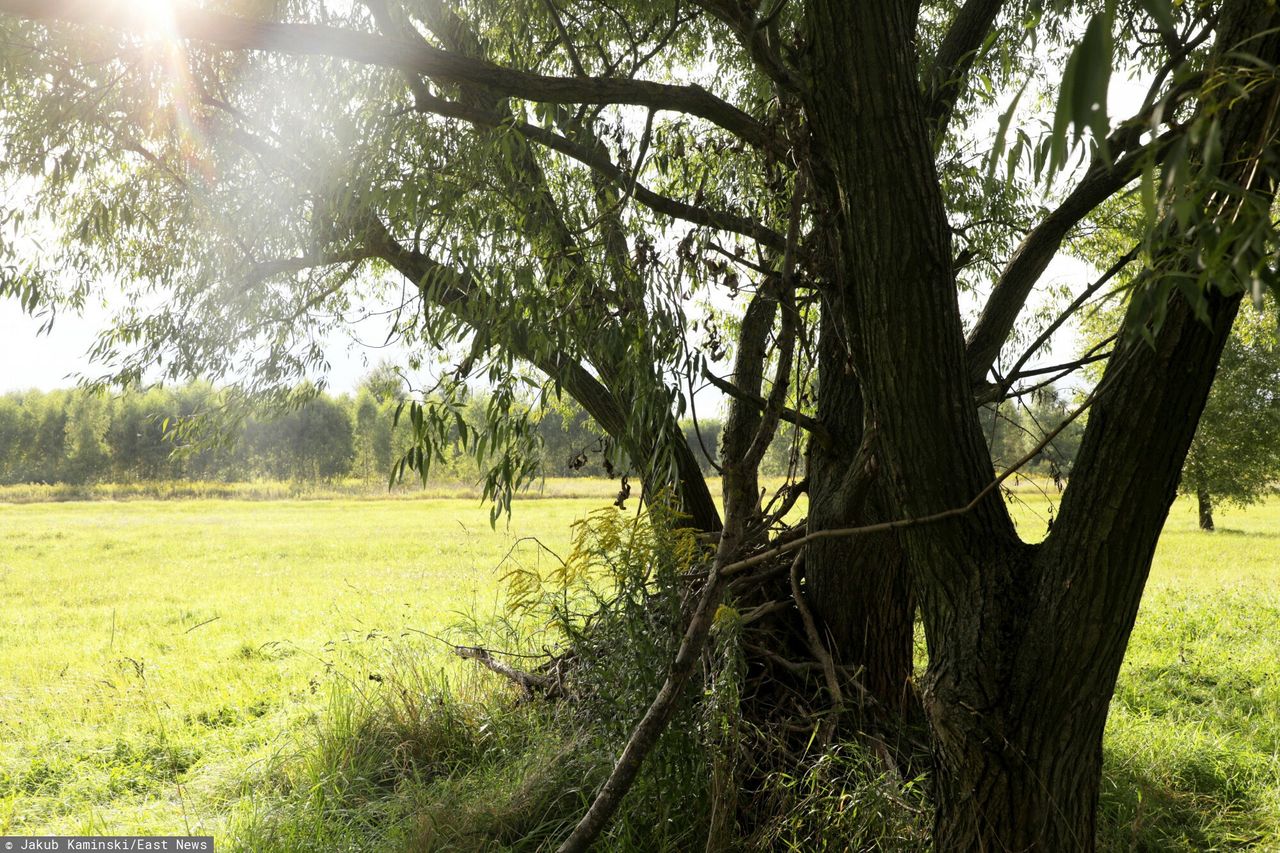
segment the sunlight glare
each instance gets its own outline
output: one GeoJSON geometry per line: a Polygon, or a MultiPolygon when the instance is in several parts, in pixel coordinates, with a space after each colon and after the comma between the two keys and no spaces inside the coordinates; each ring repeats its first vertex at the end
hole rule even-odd
{"type": "Polygon", "coordinates": [[[172,0],[133,0],[131,10],[143,32],[152,38],[170,39],[176,37],[175,9],[172,0]]]}

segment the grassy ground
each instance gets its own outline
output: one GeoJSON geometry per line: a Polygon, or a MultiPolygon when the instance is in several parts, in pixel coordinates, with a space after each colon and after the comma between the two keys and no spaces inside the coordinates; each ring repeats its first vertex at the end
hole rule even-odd
{"type": "MultiPolygon", "coordinates": [[[[487,510],[470,501],[273,502],[199,501],[40,504],[0,507],[0,833],[101,829],[119,831],[215,830],[256,764],[295,747],[297,730],[325,700],[336,679],[376,677],[381,659],[407,644],[432,649],[437,644],[415,631],[438,632],[470,609],[493,612],[499,564],[514,542],[514,533],[489,528],[487,510]]],[[[598,502],[544,500],[520,505],[520,531],[552,543],[565,539],[567,522],[598,502]]]]}
{"type": "MultiPolygon", "coordinates": [[[[503,558],[524,535],[561,549],[571,520],[609,502],[600,497],[521,502],[510,530],[488,528],[487,509],[470,500],[150,501],[0,505],[0,832],[223,832],[270,803],[288,768],[306,762],[324,738],[353,697],[392,689],[383,674],[400,670],[405,656],[433,656],[446,679],[477,678],[444,659],[439,644],[423,635],[495,610],[503,558]]],[[[1246,512],[1220,512],[1218,534],[1199,534],[1190,505],[1180,501],[1171,514],[1115,701],[1108,731],[1103,836],[1110,849],[1188,850],[1280,848],[1280,500],[1246,512]]],[[[1045,502],[1030,496],[1021,511],[1029,533],[1044,526],[1045,502]]],[[[514,556],[525,561],[547,560],[527,541],[514,556]]]]}
{"type": "MultiPolygon", "coordinates": [[[[211,499],[254,501],[281,500],[324,500],[347,499],[387,500],[480,499],[483,490],[475,484],[455,481],[429,482],[426,486],[412,480],[389,489],[386,480],[353,478],[328,481],[282,481],[268,480],[245,482],[194,481],[143,481],[134,483],[40,484],[0,485],[0,502],[17,504],[93,500],[170,500],[211,499]]],[[[540,480],[522,493],[523,499],[566,498],[595,498],[615,495],[618,487],[616,481],[586,477],[556,477],[540,480]]]]}

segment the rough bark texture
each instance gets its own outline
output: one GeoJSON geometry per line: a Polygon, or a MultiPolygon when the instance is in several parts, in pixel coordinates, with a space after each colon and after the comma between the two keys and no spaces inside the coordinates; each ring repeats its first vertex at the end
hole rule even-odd
{"type": "MultiPolygon", "coordinates": [[[[829,639],[832,655],[842,664],[862,668],[862,685],[885,710],[903,712],[910,702],[913,659],[914,600],[910,592],[905,561],[894,533],[884,533],[866,537],[818,540],[805,548],[805,574],[814,613],[829,639]]],[[[846,528],[887,519],[883,501],[877,494],[856,507],[853,492],[853,466],[863,435],[863,404],[848,356],[846,335],[842,335],[837,295],[833,293],[824,310],[819,347],[818,417],[833,439],[827,447],[815,441],[809,452],[809,531],[846,528]]]]}
{"type": "MultiPolygon", "coordinates": [[[[931,665],[922,685],[935,751],[936,850],[1093,850],[1103,726],[1158,536],[1176,491],[1179,473],[1239,299],[1212,295],[1206,324],[1176,295],[1152,347],[1130,330],[1112,358],[1052,535],[1038,547],[1021,543],[997,495],[960,518],[900,532],[925,622],[931,665]]],[[[913,72],[914,5],[891,1],[850,4],[816,1],[810,6],[814,86],[807,107],[822,168],[830,169],[826,206],[838,232],[854,364],[877,446],[890,513],[908,519],[965,505],[993,475],[976,422],[951,271],[949,238],[913,72]]],[[[1224,127],[1226,162],[1248,165],[1255,156],[1270,86],[1224,127]]],[[[1269,33],[1275,10],[1261,3],[1242,0],[1224,9],[1222,43],[1232,48],[1245,33],[1269,33]]],[[[1250,50],[1272,63],[1280,58],[1274,33],[1249,43],[1250,50]]]]}
{"type": "MultiPolygon", "coordinates": [[[[1176,493],[1181,470],[1240,299],[1212,292],[1203,321],[1178,293],[1170,298],[1168,313],[1151,346],[1135,333],[1142,318],[1131,316],[1102,385],[1053,531],[1042,545],[1027,550],[1021,560],[982,574],[988,579],[1013,578],[1018,584],[995,587],[972,601],[959,623],[935,630],[927,702],[933,725],[937,763],[935,841],[939,850],[1093,850],[1102,738],[1108,707],[1161,529],[1176,493]]],[[[1260,139],[1268,138],[1266,102],[1275,96],[1274,84],[1254,93],[1254,104],[1236,105],[1222,128],[1228,162],[1235,164],[1227,179],[1274,198],[1274,184],[1252,167],[1260,139]]],[[[1250,50],[1271,64],[1280,59],[1274,8],[1250,1],[1225,6],[1219,44],[1230,50],[1247,33],[1269,33],[1250,43],[1250,50]]]]}

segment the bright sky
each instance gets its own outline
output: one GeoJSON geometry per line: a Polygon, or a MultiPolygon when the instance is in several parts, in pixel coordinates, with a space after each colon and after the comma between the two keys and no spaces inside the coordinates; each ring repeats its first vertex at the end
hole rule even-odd
{"type": "MultiPolygon", "coordinates": [[[[51,331],[43,335],[37,333],[42,321],[25,315],[16,300],[0,298],[0,393],[36,388],[46,390],[74,385],[78,373],[94,373],[86,355],[97,335],[108,324],[109,314],[94,309],[83,316],[60,314],[51,331]]],[[[330,390],[339,393],[354,390],[363,376],[384,359],[403,363],[403,351],[395,348],[381,348],[347,340],[346,336],[335,336],[327,340],[326,353],[332,368],[326,377],[330,390]]]]}

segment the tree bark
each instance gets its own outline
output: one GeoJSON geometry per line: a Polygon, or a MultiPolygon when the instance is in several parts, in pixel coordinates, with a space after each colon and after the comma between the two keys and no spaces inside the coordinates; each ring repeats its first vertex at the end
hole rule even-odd
{"type": "MultiPolygon", "coordinates": [[[[972,404],[955,293],[948,233],[914,71],[914,4],[882,0],[851,4],[814,0],[809,6],[812,88],[807,105],[819,167],[831,172],[814,186],[831,189],[823,200],[836,232],[853,360],[876,443],[889,510],[895,517],[918,518],[965,505],[972,510],[938,523],[905,528],[899,533],[924,618],[930,663],[922,689],[935,752],[935,848],[947,851],[1093,851],[1102,739],[1107,710],[1158,538],[1240,296],[1210,292],[1204,313],[1174,295],[1152,346],[1138,335],[1133,316],[1110,364],[1053,531],[1042,545],[1021,542],[998,495],[970,504],[993,475],[972,404]]],[[[1259,166],[1258,145],[1273,137],[1270,83],[1233,102],[1222,134],[1224,158],[1237,172],[1223,177],[1254,190],[1275,193],[1267,165],[1259,166]]],[[[1280,58],[1274,8],[1253,0],[1236,0],[1223,8],[1219,44],[1229,52],[1251,34],[1248,50],[1272,65],[1280,58]]]]}
{"type": "MultiPolygon", "coordinates": [[[[935,738],[937,811],[934,838],[938,850],[1093,851],[1102,741],[1107,712],[1161,531],[1177,491],[1182,467],[1240,302],[1240,292],[1207,291],[1203,306],[1193,307],[1175,287],[1164,319],[1148,344],[1137,332],[1148,319],[1131,311],[1101,385],[1054,529],[1041,545],[1026,548],[1020,561],[997,561],[955,622],[935,626],[926,700],[935,738]]],[[[1243,192],[1260,194],[1264,210],[1274,203],[1277,173],[1265,157],[1265,145],[1276,136],[1275,112],[1264,107],[1280,97],[1274,81],[1233,104],[1223,120],[1224,162],[1232,164],[1222,177],[1243,192]]],[[[1249,36],[1248,51],[1272,66],[1280,59],[1279,14],[1263,3],[1239,0],[1223,7],[1218,43],[1224,57],[1249,36]]],[[[1184,274],[1195,260],[1182,258],[1184,274]]]]}
{"type": "MultiPolygon", "coordinates": [[[[805,574],[812,611],[829,639],[832,654],[841,664],[862,668],[862,685],[881,707],[890,713],[904,714],[912,704],[913,639],[915,603],[910,589],[904,557],[893,532],[849,539],[832,538],[815,541],[805,548],[805,574]]],[[[882,496],[873,493],[863,506],[855,506],[851,492],[854,461],[863,435],[863,400],[848,357],[847,336],[842,334],[837,294],[831,294],[821,318],[817,416],[832,437],[829,446],[815,441],[809,451],[809,502],[808,531],[852,527],[888,519],[882,496]]]]}
{"type": "Polygon", "coordinates": [[[1212,496],[1207,489],[1202,487],[1197,489],[1196,494],[1198,505],[1198,516],[1200,529],[1211,532],[1215,530],[1212,496]]]}
{"type": "Polygon", "coordinates": [[[1106,715],[1161,528],[1176,492],[1179,470],[1213,377],[1203,366],[1215,364],[1238,306],[1238,297],[1212,299],[1211,325],[1204,325],[1180,297],[1175,297],[1155,349],[1134,339],[1114,364],[1111,391],[1095,405],[1074,475],[1052,535],[1040,546],[1026,546],[1018,559],[993,561],[984,584],[972,586],[960,617],[931,636],[931,660],[924,702],[933,730],[936,769],[935,843],[938,850],[1092,851],[1095,846],[1095,818],[1106,715]],[[1110,500],[1090,499],[1095,489],[1110,500]]]}

